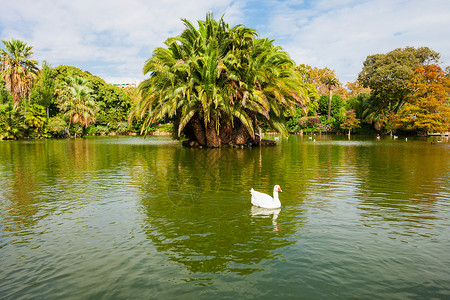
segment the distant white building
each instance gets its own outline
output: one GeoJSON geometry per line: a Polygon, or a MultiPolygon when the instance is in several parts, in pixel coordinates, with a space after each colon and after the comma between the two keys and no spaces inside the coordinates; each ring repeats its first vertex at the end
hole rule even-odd
{"type": "Polygon", "coordinates": [[[137,87],[140,83],[142,81],[138,80],[134,80],[136,81],[122,82],[115,82],[111,83],[111,84],[120,88],[122,88],[137,87]]]}

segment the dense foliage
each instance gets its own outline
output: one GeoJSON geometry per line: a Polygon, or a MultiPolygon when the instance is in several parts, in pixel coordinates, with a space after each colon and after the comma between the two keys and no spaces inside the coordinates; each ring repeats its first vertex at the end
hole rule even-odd
{"type": "Polygon", "coordinates": [[[58,107],[65,118],[69,120],[68,129],[69,130],[72,123],[78,123],[85,128],[90,124],[95,122],[98,109],[98,105],[94,100],[93,91],[90,87],[90,82],[86,79],[76,76],[69,76],[62,86],[62,87],[58,92],[58,107]]]}
{"type": "Polygon", "coordinates": [[[416,48],[408,47],[401,49],[396,49],[385,54],[377,54],[368,56],[356,82],[347,83],[344,94],[339,88],[340,101],[333,94],[331,104],[329,103],[330,95],[326,88],[327,78],[333,78],[335,72],[327,68],[320,69],[301,64],[298,69],[305,81],[313,84],[321,96],[316,107],[312,105],[313,101],[307,106],[311,108],[307,116],[300,115],[290,120],[289,125],[291,132],[337,132],[349,126],[345,124],[349,119],[349,111],[353,111],[351,118],[359,120],[359,129],[357,125],[351,129],[360,132],[376,132],[380,134],[388,133],[392,135],[394,131],[410,134],[426,134],[430,132],[444,132],[449,130],[448,110],[450,106],[448,83],[450,74],[448,66],[445,73],[438,65],[431,64],[439,59],[440,54],[426,47],[416,48]],[[324,119],[329,109],[331,116],[329,120],[324,119]]]}
{"type": "Polygon", "coordinates": [[[62,65],[54,68],[44,61],[40,70],[34,58],[32,47],[19,40],[3,41],[4,49],[0,49],[1,68],[0,87],[0,139],[41,138],[79,136],[90,134],[109,134],[135,132],[173,131],[175,137],[184,136],[190,144],[214,147],[226,144],[258,144],[260,131],[277,131],[282,133],[319,132],[335,133],[344,132],[391,134],[398,132],[409,134],[423,134],[450,131],[450,67],[443,69],[437,64],[440,54],[426,47],[396,49],[385,54],[376,54],[368,56],[356,81],[342,85],[333,69],[312,67],[304,64],[295,66],[286,53],[271,40],[258,38],[255,31],[240,25],[232,28],[221,19],[217,22],[209,13],[204,21],[198,21],[198,29],[190,22],[184,19],[185,29],[179,36],[166,40],[165,47],[155,49],[152,57],[145,63],[144,72],[150,76],[139,88],[122,89],[107,83],[102,79],[76,67],[62,65]]]}
{"type": "Polygon", "coordinates": [[[352,129],[360,127],[360,120],[356,118],[356,115],[354,110],[349,110],[344,113],[343,121],[340,125],[341,128],[345,130],[348,130],[349,137],[352,129]]]}
{"type": "Polygon", "coordinates": [[[408,97],[409,101],[399,115],[399,126],[408,130],[416,130],[420,133],[435,132],[441,132],[450,131],[450,106],[448,102],[448,94],[450,90],[450,78],[446,76],[442,69],[436,65],[425,65],[416,69],[413,76],[408,85],[412,92],[408,97]]]}
{"type": "Polygon", "coordinates": [[[426,47],[417,48],[409,47],[402,49],[396,49],[385,54],[381,54],[371,55],[364,61],[362,70],[359,74],[358,79],[364,86],[368,87],[372,90],[374,97],[371,106],[371,110],[379,112],[387,111],[397,113],[407,101],[407,97],[411,90],[408,84],[413,74],[415,69],[424,64],[431,62],[437,62],[440,55],[434,51],[426,47]]]}
{"type": "Polygon", "coordinates": [[[27,93],[20,93],[14,98],[8,90],[2,76],[0,80],[0,139],[15,139],[24,137],[39,138],[73,136],[79,136],[87,134],[107,134],[111,132],[126,132],[135,131],[133,127],[128,126],[127,120],[132,104],[132,98],[126,91],[107,83],[102,79],[75,67],[67,66],[60,66],[53,68],[45,61],[41,70],[37,72],[31,88],[27,93]],[[24,120],[19,121],[20,114],[24,120]]]}
{"type": "Polygon", "coordinates": [[[254,134],[263,126],[282,133],[288,133],[284,121],[285,116],[294,114],[296,106],[305,106],[308,101],[308,92],[288,55],[279,47],[273,45],[273,41],[257,38],[255,31],[240,25],[232,28],[221,19],[217,22],[210,13],[204,21],[199,21],[197,29],[190,21],[184,20],[185,29],[181,35],[168,39],[165,43],[168,48],[157,48],[144,67],[144,73],[151,76],[140,85],[143,98],[134,111],[135,115],[144,119],[142,132],[146,132],[151,125],[167,117],[175,123],[178,136],[183,134],[194,144],[211,147],[217,147],[225,144],[232,145],[239,145],[258,142],[254,134]]]}

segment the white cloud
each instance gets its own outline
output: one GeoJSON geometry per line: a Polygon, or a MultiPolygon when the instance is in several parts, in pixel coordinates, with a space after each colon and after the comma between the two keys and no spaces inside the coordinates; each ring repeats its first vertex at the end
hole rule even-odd
{"type": "Polygon", "coordinates": [[[233,3],[229,0],[213,1],[204,0],[186,1],[165,0],[161,1],[122,0],[102,1],[83,0],[69,1],[47,0],[36,1],[28,0],[15,0],[2,4],[2,11],[7,13],[0,21],[1,37],[8,40],[12,37],[22,39],[34,47],[35,55],[38,60],[46,60],[55,65],[64,64],[92,66],[94,70],[88,70],[97,75],[107,77],[142,77],[141,70],[146,59],[150,57],[154,48],[163,45],[164,40],[171,36],[179,34],[183,28],[181,18],[186,18],[192,20],[203,19],[208,11],[227,12],[227,20],[240,20],[239,4],[233,3]],[[95,73],[104,69],[118,74],[95,73]]]}
{"type": "Polygon", "coordinates": [[[353,81],[362,67],[362,63],[368,55],[387,52],[396,48],[408,46],[427,46],[442,54],[442,59],[445,65],[449,63],[450,45],[447,38],[450,26],[450,1],[442,0],[421,1],[417,0],[408,1],[321,1],[311,7],[293,12],[285,13],[283,8],[276,11],[270,26],[273,34],[277,34],[283,37],[281,44],[297,63],[305,63],[319,67],[327,66],[335,69],[338,76],[344,82],[353,81]]]}
{"type": "Polygon", "coordinates": [[[344,0],[301,1],[253,0],[237,1],[229,0],[196,0],[192,1],[170,0],[109,0],[80,0],[72,1],[50,0],[21,0],[9,1],[3,0],[0,33],[2,39],[19,38],[34,46],[35,56],[39,61],[46,60],[55,66],[63,64],[80,67],[104,78],[135,78],[142,79],[141,69],[146,59],[150,57],[154,48],[163,45],[164,40],[183,31],[182,17],[192,21],[204,18],[208,11],[213,11],[217,19],[225,12],[225,21],[233,25],[240,23],[258,30],[261,36],[275,39],[275,43],[282,46],[297,63],[305,63],[313,66],[334,68],[342,82],[354,81],[367,55],[386,52],[399,47],[412,46],[427,46],[441,53],[443,64],[448,66],[450,59],[450,43],[448,39],[450,24],[450,1],[446,0],[391,0],[368,0],[364,1],[344,0]]]}

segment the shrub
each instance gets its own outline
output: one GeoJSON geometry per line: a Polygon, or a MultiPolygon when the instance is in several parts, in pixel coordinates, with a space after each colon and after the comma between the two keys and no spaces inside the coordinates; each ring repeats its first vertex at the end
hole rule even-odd
{"type": "Polygon", "coordinates": [[[49,119],[46,127],[48,132],[54,137],[62,138],[63,137],[67,137],[68,135],[67,127],[68,125],[67,123],[62,117],[58,116],[54,116],[49,119]]]}
{"type": "Polygon", "coordinates": [[[110,126],[100,125],[89,125],[91,126],[87,127],[86,132],[87,135],[105,135],[110,133],[111,131],[109,127],[110,126]]]}
{"type": "Polygon", "coordinates": [[[51,136],[45,126],[47,122],[46,115],[46,111],[44,107],[37,104],[33,104],[29,106],[27,114],[26,113],[25,123],[28,127],[28,135],[32,138],[47,138],[51,136]]]}
{"type": "Polygon", "coordinates": [[[125,133],[129,131],[129,126],[127,122],[119,122],[118,121],[117,126],[115,131],[119,133],[125,133]]]}
{"type": "Polygon", "coordinates": [[[16,110],[10,101],[9,105],[2,107],[0,105],[0,140],[5,139],[17,139],[23,137],[25,129],[24,123],[24,119],[20,112],[16,110]]]}

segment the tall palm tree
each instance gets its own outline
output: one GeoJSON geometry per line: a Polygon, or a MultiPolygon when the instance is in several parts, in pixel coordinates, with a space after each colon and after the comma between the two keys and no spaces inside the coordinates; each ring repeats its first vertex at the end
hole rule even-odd
{"type": "Polygon", "coordinates": [[[328,77],[324,79],[324,84],[327,85],[329,93],[328,113],[328,119],[330,119],[331,115],[332,96],[332,93],[333,89],[339,85],[339,81],[334,77],[328,77]]]}
{"type": "Polygon", "coordinates": [[[144,119],[142,131],[146,132],[152,124],[167,116],[175,121],[178,136],[182,133],[200,145],[211,147],[217,147],[223,144],[245,144],[249,138],[255,140],[255,133],[261,123],[283,133],[287,132],[282,120],[285,114],[299,105],[304,106],[308,100],[306,91],[299,75],[294,69],[294,65],[285,52],[273,45],[271,40],[256,38],[256,32],[241,25],[232,28],[221,19],[216,22],[211,14],[207,14],[205,21],[198,21],[198,30],[189,20],[183,20],[186,28],[182,34],[165,42],[167,48],[157,48],[144,67],[144,74],[152,74],[139,87],[143,97],[132,113],[144,119]]]}
{"type": "Polygon", "coordinates": [[[7,89],[13,96],[14,101],[13,102],[16,108],[20,102],[20,97],[24,99],[26,106],[26,97],[31,88],[36,77],[37,67],[37,61],[31,59],[32,55],[34,54],[31,47],[21,40],[11,39],[11,41],[2,40],[6,50],[0,48],[1,66],[1,75],[4,79],[7,89]]]}
{"type": "Polygon", "coordinates": [[[98,109],[97,103],[96,103],[92,94],[93,90],[89,86],[89,80],[78,77],[71,76],[68,80],[69,83],[64,85],[59,91],[58,102],[58,106],[60,110],[69,120],[69,124],[68,129],[70,130],[71,123],[79,123],[83,126],[86,127],[95,122],[98,109]]]}

